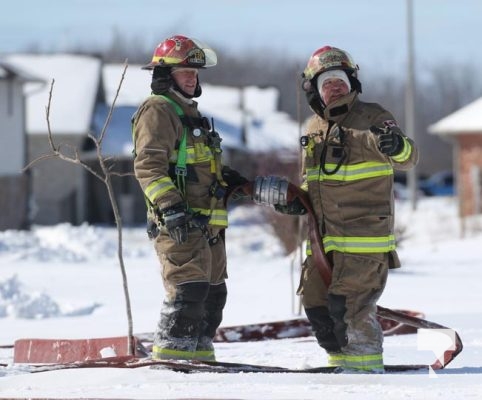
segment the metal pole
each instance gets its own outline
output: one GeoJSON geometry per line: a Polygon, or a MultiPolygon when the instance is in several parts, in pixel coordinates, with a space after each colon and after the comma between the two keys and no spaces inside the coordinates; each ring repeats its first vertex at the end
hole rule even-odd
{"type": "Polygon", "coordinates": [[[246,101],[245,96],[245,88],[244,86],[240,86],[240,108],[242,117],[241,130],[241,138],[243,145],[247,146],[247,127],[248,123],[247,118],[246,101]]]}
{"type": "MultiPolygon", "coordinates": [[[[413,0],[406,0],[407,10],[407,48],[408,52],[407,57],[407,79],[405,95],[405,122],[407,135],[415,141],[416,134],[415,131],[415,89],[414,66],[414,44],[413,21],[413,0]]],[[[412,210],[415,210],[417,205],[417,175],[416,166],[407,173],[408,186],[412,210]]]]}
{"type": "MultiPolygon", "coordinates": [[[[301,274],[301,267],[303,264],[304,255],[303,257],[303,228],[306,223],[305,218],[298,218],[298,251],[294,251],[294,257],[292,263],[293,266],[291,276],[294,276],[295,257],[298,255],[298,261],[297,266],[301,274]]],[[[298,137],[302,137],[302,125],[303,125],[301,109],[301,83],[298,73],[295,78],[296,86],[297,110],[298,132],[298,137]]],[[[298,296],[296,292],[296,282],[299,282],[299,279],[292,282],[292,286],[293,310],[296,315],[301,315],[302,311],[302,306],[301,297],[298,296]],[[297,298],[298,302],[296,310],[294,304],[297,298]]],[[[303,179],[302,172],[303,156],[301,146],[299,146],[298,155],[298,161],[299,181],[295,183],[301,185],[303,179]]]]}

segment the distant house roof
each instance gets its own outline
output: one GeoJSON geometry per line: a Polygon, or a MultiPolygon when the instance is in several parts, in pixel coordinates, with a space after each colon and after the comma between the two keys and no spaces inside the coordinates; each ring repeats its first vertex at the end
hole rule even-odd
{"type": "Polygon", "coordinates": [[[433,134],[436,134],[448,136],[466,133],[482,133],[482,97],[465,106],[428,127],[428,131],[433,134]]]}
{"type": "MultiPolygon", "coordinates": [[[[125,74],[116,102],[116,106],[132,106],[136,107],[140,105],[145,98],[151,94],[150,88],[151,76],[150,71],[142,70],[140,65],[128,65],[125,74]]],[[[119,86],[125,67],[123,64],[105,64],[102,70],[102,76],[106,101],[109,106],[112,104],[119,86]]]]}
{"type": "Polygon", "coordinates": [[[40,83],[44,82],[42,79],[12,65],[12,64],[2,60],[0,60],[0,80],[14,79],[19,81],[23,83],[30,82],[35,82],[40,83]]]}
{"type": "Polygon", "coordinates": [[[42,79],[46,83],[27,83],[24,87],[26,98],[27,119],[26,126],[28,134],[47,134],[46,108],[48,104],[51,83],[54,79],[49,121],[51,125],[52,133],[79,135],[84,135],[90,131],[96,99],[97,99],[100,82],[102,64],[100,59],[87,56],[59,54],[46,55],[28,54],[13,54],[5,57],[7,62],[17,68],[21,69],[42,79]]]}

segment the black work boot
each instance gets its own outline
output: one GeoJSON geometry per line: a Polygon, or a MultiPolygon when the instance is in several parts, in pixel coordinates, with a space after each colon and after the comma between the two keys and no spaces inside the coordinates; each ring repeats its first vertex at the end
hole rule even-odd
{"type": "Polygon", "coordinates": [[[313,332],[320,346],[324,348],[329,354],[335,354],[340,352],[341,350],[334,332],[334,323],[329,314],[327,307],[319,306],[321,307],[305,308],[306,315],[311,324],[313,332]]]}
{"type": "Polygon", "coordinates": [[[152,357],[158,359],[194,359],[204,315],[204,303],[207,297],[210,285],[206,282],[195,282],[178,285],[176,288],[176,294],[174,300],[170,301],[168,300],[164,301],[161,313],[161,317],[155,334],[152,357]]]}
{"type": "Polygon", "coordinates": [[[205,304],[205,314],[202,323],[198,342],[195,353],[195,358],[205,360],[215,360],[215,355],[213,343],[212,341],[222,320],[223,310],[226,303],[227,293],[227,288],[225,283],[217,285],[210,285],[209,292],[205,304]]]}

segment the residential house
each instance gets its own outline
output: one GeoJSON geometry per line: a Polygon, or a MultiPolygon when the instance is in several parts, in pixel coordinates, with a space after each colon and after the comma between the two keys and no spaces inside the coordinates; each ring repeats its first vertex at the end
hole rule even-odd
{"type": "Polygon", "coordinates": [[[27,82],[42,84],[40,79],[0,59],[0,230],[11,229],[26,229],[29,225],[28,212],[29,192],[30,181],[28,173],[23,171],[27,158],[27,138],[25,126],[25,104],[23,88],[27,82]]]}
{"type": "Polygon", "coordinates": [[[464,217],[482,213],[482,97],[429,126],[429,133],[435,134],[452,143],[454,154],[454,175],[456,177],[460,216],[464,217]]]}
{"type": "Polygon", "coordinates": [[[101,74],[102,62],[96,57],[62,54],[43,55],[37,54],[13,54],[6,57],[8,63],[37,76],[47,83],[31,82],[24,85],[24,92],[26,99],[26,128],[28,136],[27,163],[38,159],[30,169],[32,180],[32,195],[31,214],[33,224],[55,224],[61,222],[80,223],[86,220],[86,171],[79,166],[57,158],[42,158],[52,153],[48,136],[49,130],[52,135],[52,140],[55,147],[72,156],[77,152],[81,157],[88,146],[88,136],[92,131],[93,116],[96,103],[102,100],[101,74]],[[50,100],[49,118],[45,112],[50,100]]]}

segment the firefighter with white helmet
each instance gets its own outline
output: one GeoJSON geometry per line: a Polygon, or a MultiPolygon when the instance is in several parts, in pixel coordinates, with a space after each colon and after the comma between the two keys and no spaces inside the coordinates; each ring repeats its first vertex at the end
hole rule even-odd
{"type": "MultiPolygon", "coordinates": [[[[402,132],[392,114],[376,103],[364,103],[358,98],[362,90],[358,75],[358,67],[347,52],[331,46],[325,46],[313,52],[303,73],[303,86],[309,105],[315,114],[308,121],[305,133],[300,140],[304,155],[304,182],[301,188],[308,192],[325,250],[332,267],[332,282],[327,286],[314,264],[309,241],[299,289],[305,311],[320,346],[327,350],[330,365],[336,366],[342,371],[383,372],[383,332],[376,318],[377,302],[385,287],[389,268],[396,268],[400,266],[395,248],[393,176],[394,170],[408,170],[418,162],[418,152],[413,141],[402,132]]],[[[282,179],[271,177],[257,177],[254,200],[260,204],[268,203],[280,212],[291,214],[302,214],[307,212],[299,201],[286,202],[287,195],[283,191],[287,186],[282,179]]]]}
{"type": "Polygon", "coordinates": [[[148,210],[148,234],[152,240],[162,266],[162,276],[166,293],[154,339],[153,358],[164,359],[214,359],[214,350],[212,340],[221,321],[227,294],[225,279],[227,278],[224,233],[228,223],[225,197],[230,188],[246,182],[237,172],[222,164],[220,138],[207,119],[200,114],[193,98],[199,97],[202,92],[198,75],[200,70],[216,65],[217,57],[212,49],[195,39],[180,35],[176,35],[166,39],[156,47],[151,62],[142,68],[152,70],[151,95],[142,103],[133,117],[133,139],[135,146],[134,171],[145,197],[148,210]]]}

